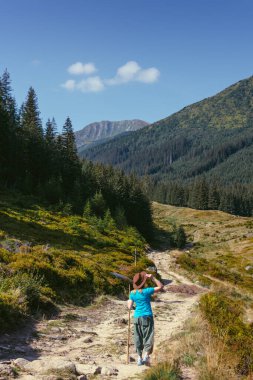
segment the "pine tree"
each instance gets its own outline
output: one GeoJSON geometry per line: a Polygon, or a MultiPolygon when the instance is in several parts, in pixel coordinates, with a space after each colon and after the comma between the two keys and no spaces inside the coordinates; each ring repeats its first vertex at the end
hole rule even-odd
{"type": "Polygon", "coordinates": [[[81,181],[81,165],[77,154],[77,150],[75,142],[75,136],[73,130],[72,124],[70,118],[68,117],[63,127],[61,138],[58,138],[58,142],[59,152],[62,160],[61,165],[61,169],[63,185],[64,190],[66,195],[69,196],[73,193],[73,188],[77,181],[81,181]]]}
{"type": "Polygon", "coordinates": [[[104,221],[104,228],[108,230],[114,229],[116,226],[116,224],[113,218],[112,217],[111,213],[109,209],[107,209],[105,213],[103,223],[104,221]]]}
{"type": "Polygon", "coordinates": [[[20,150],[19,147],[17,135],[18,125],[18,117],[15,99],[12,95],[11,81],[9,73],[6,70],[0,79],[0,176],[6,183],[15,179],[19,172],[17,165],[19,161],[18,157],[17,157],[20,150]]]}
{"type": "Polygon", "coordinates": [[[195,178],[194,184],[191,190],[190,189],[189,199],[189,203],[190,207],[197,209],[206,210],[208,207],[208,186],[205,177],[201,177],[196,179],[195,178]]]}
{"type": "Polygon", "coordinates": [[[91,203],[89,199],[88,199],[86,203],[85,202],[85,206],[83,212],[83,217],[88,218],[90,218],[92,214],[91,203]]]}
{"type": "Polygon", "coordinates": [[[22,111],[20,115],[21,128],[22,132],[24,158],[23,156],[24,167],[24,171],[26,179],[25,183],[27,188],[24,190],[28,191],[35,190],[47,176],[47,172],[48,168],[45,164],[45,146],[43,136],[43,132],[42,123],[40,117],[40,112],[38,106],[38,102],[36,94],[33,88],[30,86],[26,100],[22,107],[22,111]]]}
{"type": "Polygon", "coordinates": [[[27,132],[29,136],[38,141],[38,140],[42,140],[43,136],[43,132],[42,123],[40,117],[40,112],[38,106],[38,101],[37,96],[34,89],[30,86],[28,93],[26,101],[23,106],[21,117],[21,123],[23,130],[27,132]]]}
{"type": "Polygon", "coordinates": [[[217,185],[215,184],[217,183],[211,183],[213,184],[209,185],[208,198],[208,209],[215,210],[217,210],[219,207],[220,202],[220,198],[217,185]]]}
{"type": "Polygon", "coordinates": [[[46,124],[45,137],[46,143],[52,145],[50,146],[55,145],[56,141],[57,126],[54,117],[51,122],[49,118],[46,124]]]}
{"type": "Polygon", "coordinates": [[[63,127],[62,136],[63,146],[66,151],[66,154],[70,161],[74,163],[79,161],[77,153],[77,150],[75,141],[75,137],[71,121],[69,117],[68,116],[63,127]]]}
{"type": "Polygon", "coordinates": [[[52,122],[49,118],[46,124],[44,140],[45,140],[45,164],[47,168],[47,177],[45,180],[45,194],[47,194],[47,199],[52,199],[56,200],[56,201],[60,199],[61,187],[60,172],[61,160],[58,153],[57,134],[56,136],[57,130],[57,126],[55,121],[53,117],[52,122]],[[51,198],[49,193],[51,188],[53,195],[51,198]],[[52,188],[55,183],[56,190],[52,189],[52,188]]]}
{"type": "Polygon", "coordinates": [[[101,218],[104,217],[107,207],[106,203],[102,194],[101,191],[99,192],[97,192],[91,200],[91,204],[92,214],[93,212],[96,216],[101,218]]]}

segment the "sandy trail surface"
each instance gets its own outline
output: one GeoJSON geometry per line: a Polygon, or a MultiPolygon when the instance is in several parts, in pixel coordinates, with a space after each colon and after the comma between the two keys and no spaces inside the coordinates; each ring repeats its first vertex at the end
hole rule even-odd
{"type": "MultiPolygon", "coordinates": [[[[144,366],[138,367],[136,363],[137,355],[134,348],[132,335],[131,334],[130,363],[126,364],[128,321],[128,311],[125,301],[109,297],[87,308],[71,307],[62,307],[60,312],[55,319],[40,321],[32,327],[28,327],[14,335],[4,335],[0,337],[0,380],[14,378],[18,373],[18,379],[25,380],[56,380],[61,378],[66,379],[95,379],[113,378],[121,380],[140,378],[140,374],[148,368],[144,366]]],[[[194,285],[188,279],[170,270],[173,251],[158,252],[153,251],[148,255],[154,262],[165,284],[165,291],[157,296],[152,305],[155,323],[155,347],[152,359],[154,364],[160,346],[174,334],[182,330],[184,322],[189,318],[194,306],[198,301],[202,289],[194,285]]],[[[184,378],[191,380],[191,376],[187,374],[184,378]]]]}

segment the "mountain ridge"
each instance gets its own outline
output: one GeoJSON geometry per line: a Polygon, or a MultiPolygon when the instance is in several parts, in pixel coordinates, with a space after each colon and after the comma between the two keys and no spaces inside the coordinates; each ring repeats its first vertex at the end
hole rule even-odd
{"type": "Polygon", "coordinates": [[[134,173],[146,181],[145,188],[150,199],[181,206],[188,206],[203,209],[207,207],[214,207],[212,202],[208,198],[215,182],[219,195],[215,207],[224,211],[246,215],[253,215],[252,187],[253,181],[253,76],[236,83],[215,95],[188,106],[174,114],[129,135],[119,137],[103,144],[87,149],[81,156],[90,160],[118,167],[127,173],[134,173]],[[196,186],[197,182],[199,190],[204,183],[206,195],[201,201],[195,202],[196,186]]]}
{"type": "Polygon", "coordinates": [[[95,142],[98,143],[100,139],[102,141],[116,136],[122,133],[127,132],[131,132],[142,128],[150,124],[140,119],[133,119],[131,120],[127,120],[113,121],[105,120],[98,122],[94,122],[89,124],[80,130],[75,132],[75,135],[77,148],[82,148],[95,142]]]}
{"type": "Polygon", "coordinates": [[[155,176],[159,178],[165,174],[169,178],[177,179],[181,172],[184,178],[190,178],[203,172],[207,172],[236,152],[247,147],[248,150],[253,148],[253,75],[247,79],[238,82],[213,96],[188,106],[168,117],[147,126],[131,135],[127,135],[86,150],[82,157],[120,167],[127,172],[133,171],[140,176],[147,175],[155,176]],[[205,167],[206,162],[206,170],[199,170],[199,165],[205,167]]]}

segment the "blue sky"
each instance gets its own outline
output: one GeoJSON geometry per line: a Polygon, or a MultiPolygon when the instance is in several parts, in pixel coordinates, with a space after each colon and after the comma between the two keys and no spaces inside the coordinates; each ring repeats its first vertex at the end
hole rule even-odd
{"type": "Polygon", "coordinates": [[[151,122],[164,118],[186,106],[216,93],[235,82],[253,75],[253,4],[252,0],[73,0],[0,0],[1,21],[0,26],[1,43],[0,56],[0,74],[7,68],[10,73],[15,96],[19,106],[24,101],[29,87],[33,86],[37,94],[43,123],[54,116],[60,130],[67,116],[71,118],[74,129],[78,130],[89,123],[102,120],[118,120],[138,118],[151,122]]]}

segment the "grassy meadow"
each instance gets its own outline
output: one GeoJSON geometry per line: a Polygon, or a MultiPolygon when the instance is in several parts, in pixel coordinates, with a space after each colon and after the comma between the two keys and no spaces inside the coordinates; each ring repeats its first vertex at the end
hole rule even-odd
{"type": "Polygon", "coordinates": [[[201,298],[192,318],[185,325],[183,331],[173,337],[161,351],[158,366],[151,369],[144,376],[145,380],[180,380],[182,376],[181,369],[185,368],[199,380],[224,380],[253,379],[253,218],[239,217],[218,211],[203,211],[153,203],[153,208],[156,225],[165,231],[171,231],[174,224],[183,226],[187,236],[187,243],[184,249],[171,251],[173,269],[184,274],[195,282],[205,286],[207,291],[201,298]]]}
{"type": "Polygon", "coordinates": [[[186,270],[188,275],[190,274],[193,279],[198,280],[203,284],[209,285],[216,280],[236,285],[250,291],[253,290],[253,218],[236,216],[219,211],[196,210],[188,208],[182,208],[155,203],[153,204],[155,223],[165,230],[170,230],[173,224],[182,225],[187,235],[187,245],[183,252],[175,253],[175,264],[180,265],[180,268],[186,270]]]}
{"type": "Polygon", "coordinates": [[[62,207],[62,211],[52,210],[37,205],[35,200],[28,197],[13,195],[2,192],[0,196],[0,331],[2,332],[17,326],[19,321],[23,321],[29,315],[50,313],[55,310],[57,304],[65,302],[82,305],[89,303],[94,297],[100,294],[124,294],[128,285],[110,275],[111,270],[130,276],[138,269],[142,269],[152,264],[143,254],[146,243],[140,234],[132,227],[117,228],[116,224],[109,214],[102,219],[93,216],[85,217],[69,215],[68,207],[62,207]],[[136,268],[134,264],[133,252],[136,248],[140,255],[136,268]]]}

